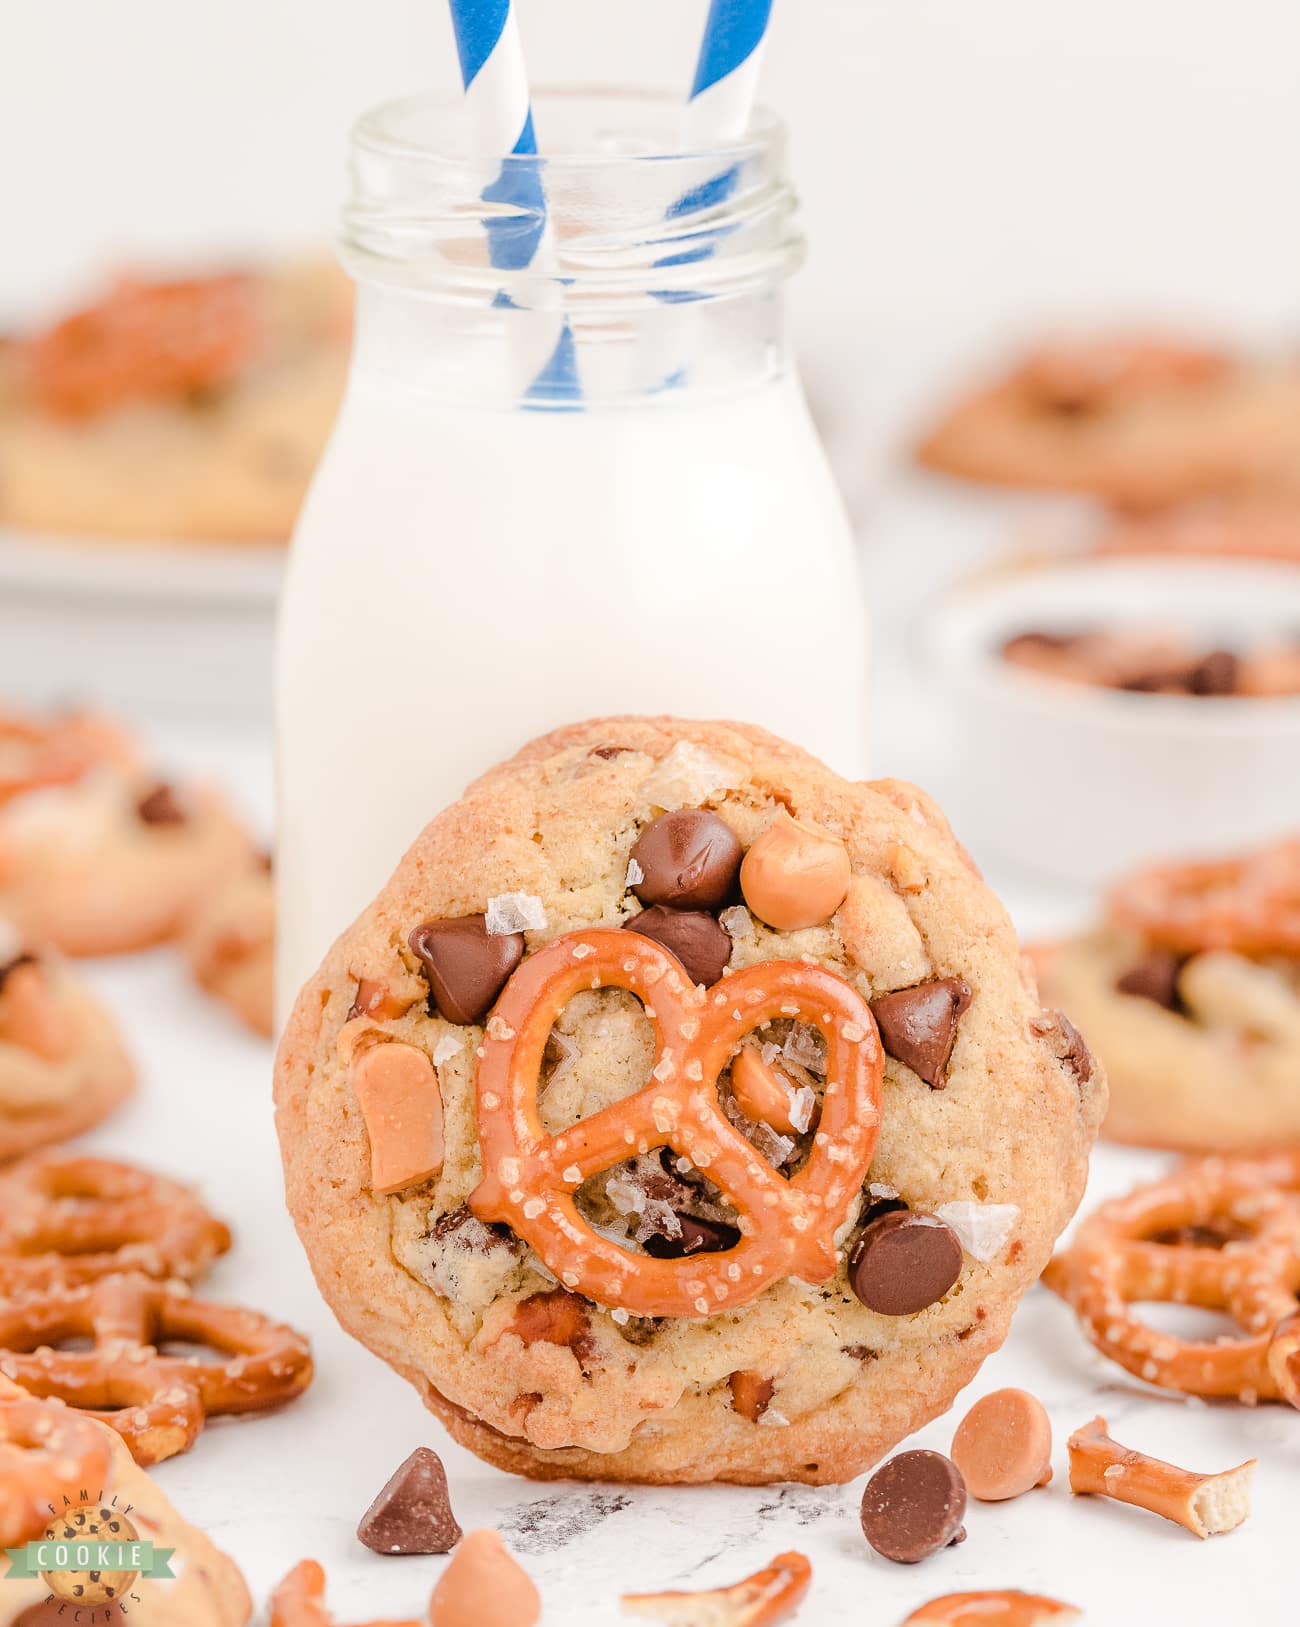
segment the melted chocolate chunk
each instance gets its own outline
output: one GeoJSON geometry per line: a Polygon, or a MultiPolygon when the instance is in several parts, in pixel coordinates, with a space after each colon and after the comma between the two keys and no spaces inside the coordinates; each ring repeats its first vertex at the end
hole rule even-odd
{"type": "Polygon", "coordinates": [[[677,909],[713,911],[721,906],[735,890],[743,853],[740,842],[727,824],[716,814],[703,810],[682,809],[660,815],[642,831],[630,854],[644,876],[632,889],[645,906],[662,905],[677,909]]]}
{"type": "Polygon", "coordinates": [[[721,1223],[678,1214],[682,1234],[678,1237],[650,1236],[642,1243],[645,1252],[658,1259],[677,1259],[700,1253],[720,1252],[733,1248],[739,1243],[741,1234],[737,1228],[721,1223]]]}
{"type": "Polygon", "coordinates": [[[936,1217],[904,1210],[892,1210],[869,1222],[860,1235],[848,1259],[848,1280],[855,1295],[869,1309],[887,1316],[911,1315],[941,1300],[959,1278],[963,1260],[962,1247],[951,1227],[936,1217]]]}
{"type": "Polygon", "coordinates": [[[963,1520],[968,1496],[960,1470],[947,1457],[933,1451],[915,1450],[899,1454],[881,1466],[869,1480],[861,1504],[861,1526],[868,1542],[882,1556],[899,1563],[914,1564],[964,1538],[963,1520]]]}
{"type": "Polygon", "coordinates": [[[732,947],[731,939],[713,915],[700,911],[673,910],[661,905],[652,905],[624,924],[624,930],[638,932],[659,943],[678,959],[693,982],[710,986],[720,978],[729,960],[732,947]]]}
{"type": "Polygon", "coordinates": [[[1145,999],[1173,1013],[1183,1015],[1185,1010],[1178,988],[1178,977],[1187,959],[1165,950],[1152,950],[1146,957],[1116,979],[1115,987],[1118,992],[1145,999]]]}
{"type": "Polygon", "coordinates": [[[445,1470],[440,1458],[431,1449],[419,1448],[410,1455],[387,1482],[360,1521],[356,1534],[362,1544],[375,1553],[386,1555],[420,1554],[425,1555],[448,1553],[464,1535],[452,1512],[445,1470]]]}
{"type": "Polygon", "coordinates": [[[1059,1011],[1055,1013],[1065,1048],[1059,1058],[1062,1063],[1080,1083],[1085,1083],[1091,1079],[1095,1069],[1095,1061],[1090,1050],[1081,1034],[1064,1013],[1059,1011]]]}
{"type": "Polygon", "coordinates": [[[174,787],[168,783],[162,782],[140,798],[136,805],[136,812],[139,819],[147,825],[178,825],[186,823],[188,816],[178,797],[174,787]]]}
{"type": "Polygon", "coordinates": [[[959,1021],[971,1002],[973,992],[962,978],[948,977],[888,993],[869,1002],[886,1053],[909,1067],[933,1089],[943,1089],[946,1084],[946,1071],[956,1039],[959,1021]]]}
{"type": "Polygon", "coordinates": [[[478,1024],[485,1017],[523,957],[526,943],[522,934],[488,934],[485,915],[426,921],[411,931],[407,943],[424,965],[429,982],[431,1002],[445,1019],[460,1025],[478,1024]]]}
{"type": "Polygon", "coordinates": [[[509,1228],[503,1224],[484,1222],[472,1213],[467,1204],[462,1204],[457,1208],[439,1216],[427,1235],[440,1242],[450,1241],[467,1252],[487,1254],[496,1248],[508,1248],[517,1254],[522,1251],[521,1242],[509,1228]]]}
{"type": "Polygon", "coordinates": [[[1211,652],[1201,659],[1191,670],[1188,676],[1188,688],[1192,694],[1200,696],[1214,696],[1231,695],[1237,691],[1240,674],[1240,661],[1236,654],[1228,650],[1220,649],[1211,652]]]}

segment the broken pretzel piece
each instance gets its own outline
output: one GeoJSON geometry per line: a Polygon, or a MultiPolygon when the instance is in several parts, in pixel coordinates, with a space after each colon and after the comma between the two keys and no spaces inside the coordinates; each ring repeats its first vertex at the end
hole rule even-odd
{"type": "MultiPolygon", "coordinates": [[[[270,1627],[332,1627],[333,1619],[325,1607],[325,1574],[320,1565],[312,1560],[302,1560],[273,1590],[270,1605],[270,1627]]],[[[412,1620],[400,1622],[388,1621],[370,1623],[368,1627],[426,1627],[422,1623],[412,1620]]]]}
{"type": "Polygon", "coordinates": [[[1081,1619],[1081,1613],[1073,1606],[1042,1596],[1028,1594],[1018,1590],[999,1590],[955,1593],[931,1600],[906,1618],[901,1627],[1050,1627],[1062,1627],[1081,1619]]]}
{"type": "Polygon", "coordinates": [[[1268,1348],[1268,1365],[1281,1397],[1295,1407],[1300,1408],[1300,1313],[1283,1320],[1274,1332],[1268,1348]]]}
{"type": "Polygon", "coordinates": [[[791,1615],[800,1604],[811,1581],[812,1568],[808,1559],[798,1552],[788,1552],[777,1556],[768,1566],[730,1587],[712,1590],[623,1595],[621,1601],[624,1613],[662,1623],[669,1627],[760,1627],[766,1627],[791,1615]]]}
{"type": "Polygon", "coordinates": [[[1182,1526],[1201,1539],[1236,1529],[1250,1515],[1249,1486],[1257,1462],[1253,1459],[1233,1469],[1215,1474],[1196,1474],[1122,1446],[1109,1436],[1105,1420],[1100,1415],[1074,1433],[1068,1441],[1071,1490],[1078,1495],[1100,1495],[1150,1511],[1182,1526]]]}

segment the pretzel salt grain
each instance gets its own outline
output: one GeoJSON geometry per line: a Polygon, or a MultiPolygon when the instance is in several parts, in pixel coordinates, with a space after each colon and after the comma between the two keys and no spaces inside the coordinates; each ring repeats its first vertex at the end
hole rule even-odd
{"type": "Polygon", "coordinates": [[[6,1383],[0,1396],[0,1548],[16,1547],[39,1534],[48,1524],[52,1502],[65,1495],[78,1502],[83,1495],[96,1496],[107,1480],[111,1459],[109,1439],[89,1421],[56,1403],[39,1400],[6,1383]]]}
{"type": "Polygon", "coordinates": [[[1231,1470],[1209,1475],[1196,1474],[1122,1446],[1108,1435],[1105,1419],[1099,1416],[1070,1436],[1068,1443],[1071,1490],[1078,1495],[1099,1495],[1150,1511],[1186,1528],[1200,1539],[1231,1531],[1241,1525],[1250,1513],[1249,1488],[1257,1460],[1251,1460],[1231,1470]]]}
{"type": "Polygon", "coordinates": [[[811,1583],[812,1569],[809,1559],[796,1551],[779,1554],[768,1566],[730,1587],[713,1590],[622,1595],[621,1603],[624,1614],[655,1620],[669,1627],[693,1627],[706,1621],[716,1627],[766,1627],[785,1618],[796,1610],[811,1583]]]}
{"type": "Polygon", "coordinates": [[[197,1280],[231,1244],[230,1233],[186,1186],[119,1162],[70,1155],[53,1148],[30,1156],[0,1174],[0,1295],[9,1296],[83,1284],[127,1271],[159,1279],[197,1280]]]}
{"type": "Polygon", "coordinates": [[[1081,1619],[1081,1613],[1073,1606],[1042,1596],[1026,1594],[1018,1589],[955,1593],[931,1600],[908,1617],[901,1627],[1050,1627],[1062,1627],[1081,1619]]]}
{"type": "Polygon", "coordinates": [[[1241,857],[1215,861],[1154,866],[1120,884],[1111,894],[1110,909],[1113,920],[1136,931],[1151,945],[1187,954],[1219,949],[1246,954],[1300,955],[1300,840],[1288,840],[1241,857]]]}
{"type": "Polygon", "coordinates": [[[185,1287],[126,1275],[106,1277],[88,1286],[29,1294],[0,1304],[0,1374],[36,1396],[57,1398],[116,1429],[142,1467],[156,1463],[192,1447],[208,1416],[265,1411],[295,1398],[312,1379],[311,1353],[303,1336],[254,1312],[195,1300],[185,1287]],[[218,1352],[223,1359],[205,1362],[197,1353],[169,1354],[164,1348],[171,1343],[218,1352]],[[88,1349],[56,1348],[69,1341],[88,1341],[88,1349]]]}
{"type": "MultiPolygon", "coordinates": [[[[332,1627],[333,1619],[325,1607],[326,1577],[321,1566],[313,1560],[302,1560],[273,1590],[270,1605],[270,1627],[332,1627]]],[[[422,1622],[413,1620],[372,1622],[366,1627],[428,1627],[427,1616],[422,1622]]]]}
{"type": "Polygon", "coordinates": [[[1102,1205],[1082,1225],[1072,1246],[1051,1261],[1043,1281],[1072,1305],[1087,1335],[1101,1352],[1149,1383],[1205,1397],[1234,1396],[1245,1402],[1297,1398],[1285,1353],[1272,1361],[1269,1353],[1279,1326],[1294,1314],[1300,1281],[1300,1155],[1300,1151],[1253,1159],[1205,1159],[1188,1162],[1166,1177],[1102,1205]],[[1190,1341],[1156,1330],[1132,1316],[1129,1306],[1146,1302],[1173,1302],[1231,1314],[1245,1337],[1227,1341],[1190,1341]],[[1226,1239],[1220,1248],[1212,1246],[1216,1233],[1226,1239]]]}
{"type": "Polygon", "coordinates": [[[648,1316],[703,1317],[745,1306],[773,1281],[791,1275],[814,1285],[831,1278],[839,1263],[834,1239],[865,1179],[879,1131],[883,1054],[871,1010],[847,982],[820,966],[799,961],[767,961],[727,975],[708,990],[693,987],[676,958],[647,936],[607,928],[564,934],[522,961],[496,1002],[481,1048],[477,1079],[477,1118],[484,1173],[468,1204],[481,1220],[503,1222],[528,1241],[563,1285],[601,1304],[648,1316]],[[671,1146],[717,1185],[738,1212],[740,1241],[726,1250],[667,1259],[632,1253],[593,1230],[577,1209],[573,1195],[586,1179],[638,1153],[671,1146]],[[556,1135],[544,1132],[537,1104],[546,1043],[557,1018],[577,992],[602,987],[621,987],[642,1001],[655,1029],[655,1060],[648,1085],[556,1135]],[[812,1150],[800,1172],[786,1180],[730,1123],[721,1109],[716,1081],[747,1034],[783,1016],[816,1026],[827,1042],[826,1085],[812,1150]]]}

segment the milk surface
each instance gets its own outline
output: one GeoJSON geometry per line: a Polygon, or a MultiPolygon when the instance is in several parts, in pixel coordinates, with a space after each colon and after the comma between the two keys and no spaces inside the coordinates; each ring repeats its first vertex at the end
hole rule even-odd
{"type": "Polygon", "coordinates": [[[847,523],[795,377],[777,377],[740,392],[695,400],[690,391],[574,413],[452,403],[358,373],[304,509],[292,553],[280,628],[277,694],[280,910],[277,983],[282,1016],[333,940],[377,894],[417,832],[477,775],[541,732],[601,713],[642,712],[751,721],[793,739],[850,776],[863,772],[866,743],[866,640],[862,591],[847,523]]]}

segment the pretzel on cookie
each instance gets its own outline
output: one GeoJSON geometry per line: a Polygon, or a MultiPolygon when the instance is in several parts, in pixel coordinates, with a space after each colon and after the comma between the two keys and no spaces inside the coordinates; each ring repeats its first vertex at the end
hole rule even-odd
{"type": "MultiPolygon", "coordinates": [[[[270,1605],[270,1627],[332,1627],[333,1619],[325,1605],[326,1579],[322,1567],[314,1560],[302,1560],[273,1590],[270,1605]]],[[[372,1622],[366,1627],[427,1627],[427,1617],[424,1623],[412,1620],[372,1622]]]]}
{"type": "Polygon", "coordinates": [[[20,1388],[0,1379],[0,1549],[18,1546],[40,1533],[48,1524],[52,1502],[65,1495],[75,1500],[98,1495],[108,1476],[111,1459],[109,1437],[73,1410],[26,1395],[20,1388]]]}
{"type": "Polygon", "coordinates": [[[1150,944],[1188,955],[1215,949],[1251,954],[1300,955],[1300,840],[1281,841],[1244,857],[1205,862],[1154,866],[1123,882],[1111,894],[1110,911],[1115,922],[1139,932],[1150,944]]]}
{"type": "Polygon", "coordinates": [[[35,1396],[57,1398],[118,1430],[138,1464],[149,1466],[190,1448],[209,1416],[264,1411],[293,1399],[309,1385],[313,1369],[307,1342],[295,1331],[248,1310],[198,1301],[183,1286],[123,1275],[106,1277],[86,1287],[50,1290],[0,1302],[0,1373],[35,1396]],[[177,1344],[218,1353],[221,1359],[208,1362],[196,1353],[169,1354],[164,1347],[177,1344]],[[69,1340],[87,1340],[90,1348],[73,1350],[53,1348],[69,1340]]]}
{"type": "Polygon", "coordinates": [[[123,1163],[48,1150],[30,1156],[0,1174],[0,1295],[8,1296],[86,1284],[116,1273],[131,1272],[159,1279],[197,1280],[231,1244],[230,1233],[187,1187],[123,1163]]]}
{"type": "Polygon", "coordinates": [[[1298,1403],[1287,1323],[1294,1316],[1300,1281],[1300,1153],[1285,1153],[1257,1159],[1191,1161],[1165,1178],[1103,1205],[1083,1223],[1072,1246],[1052,1260],[1043,1280],[1072,1305],[1093,1345],[1133,1374],[1159,1386],[1202,1396],[1233,1396],[1247,1402],[1283,1399],[1298,1403]],[[1229,1313],[1246,1336],[1226,1342],[1186,1340],[1151,1328],[1131,1313],[1130,1306],[1145,1302],[1173,1302],[1229,1313]]]}
{"type": "Polygon", "coordinates": [[[477,1118],[484,1174],[468,1203],[479,1219],[505,1223],[526,1239],[564,1286],[602,1304],[645,1316],[703,1317],[747,1304],[779,1277],[825,1282],[838,1267],[834,1238],[865,1178],[879,1132],[883,1055],[874,1020],[864,1000],[839,976],[804,961],[771,961],[728,974],[709,990],[696,989],[676,958],[647,936],[593,928],[563,935],[525,959],[510,978],[488,1022],[477,1072],[477,1118]],[[730,1249],[673,1260],[635,1254],[596,1232],[579,1213],[573,1195],[587,1178],[635,1154],[670,1146],[717,1185],[737,1210],[740,1241],[730,1249]],[[655,1059],[647,1086],[553,1136],[542,1129],[537,1095],[547,1037],[565,1006],[579,991],[604,987],[623,988],[641,1001],[654,1027],[655,1059]],[[826,1087],[811,1153],[800,1172],[787,1180],[728,1122],[721,1108],[716,1082],[748,1033],[777,1018],[795,1018],[818,1028],[827,1042],[826,1087]]]}

